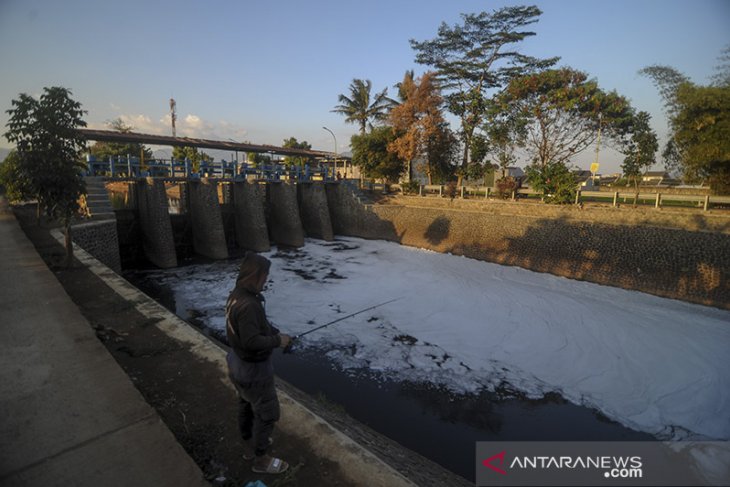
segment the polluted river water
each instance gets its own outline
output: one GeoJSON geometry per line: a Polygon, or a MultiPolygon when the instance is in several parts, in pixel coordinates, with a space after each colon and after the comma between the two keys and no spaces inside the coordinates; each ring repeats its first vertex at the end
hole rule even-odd
{"type": "MultiPolygon", "coordinates": [[[[725,351],[730,348],[730,312],[647,295],[380,241],[340,238],[333,242],[310,240],[300,249],[275,249],[265,254],[273,263],[266,291],[268,317],[283,331],[296,335],[356,311],[399,297],[396,302],[368,311],[301,338],[293,354],[276,354],[276,374],[309,394],[340,406],[353,418],[465,478],[473,481],[475,442],[502,440],[597,440],[612,441],[700,439],[728,439],[730,435],[730,362],[725,351]]],[[[240,257],[224,261],[190,261],[175,269],[127,271],[125,277],[178,315],[220,339],[225,338],[223,307],[237,275],[240,257]]]]}

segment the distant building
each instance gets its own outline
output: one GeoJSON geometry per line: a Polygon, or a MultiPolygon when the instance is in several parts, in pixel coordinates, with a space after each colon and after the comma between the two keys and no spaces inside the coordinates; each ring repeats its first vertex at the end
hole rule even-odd
{"type": "Polygon", "coordinates": [[[600,185],[600,175],[593,176],[595,175],[589,170],[581,170],[579,169],[571,171],[574,176],[577,183],[578,183],[579,189],[590,190],[596,188],[600,185]]]}
{"type": "Polygon", "coordinates": [[[649,171],[642,176],[642,182],[646,184],[653,184],[658,185],[662,183],[665,179],[670,179],[669,173],[665,171],[649,171]]]}
{"type": "Polygon", "coordinates": [[[514,166],[511,166],[504,169],[499,168],[495,169],[495,174],[498,175],[495,179],[502,179],[506,177],[512,177],[516,179],[521,179],[525,177],[525,174],[522,168],[514,166]]]}

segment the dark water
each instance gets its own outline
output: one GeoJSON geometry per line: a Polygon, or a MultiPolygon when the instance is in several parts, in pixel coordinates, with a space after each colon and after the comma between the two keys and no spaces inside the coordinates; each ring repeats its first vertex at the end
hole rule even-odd
{"type": "MultiPolygon", "coordinates": [[[[634,431],[610,420],[594,410],[569,403],[555,393],[538,400],[527,399],[509,391],[487,392],[476,394],[457,394],[429,383],[399,382],[387,380],[367,370],[341,370],[321,353],[310,350],[300,350],[293,354],[275,353],[275,367],[278,375],[304,392],[340,406],[352,417],[393,440],[469,480],[475,480],[475,442],[480,441],[654,441],[651,435],[634,431]]],[[[194,311],[183,312],[177,308],[173,290],[131,271],[125,275],[133,284],[187,321],[202,327],[194,311]]],[[[224,340],[216,330],[203,330],[224,340]]]]}

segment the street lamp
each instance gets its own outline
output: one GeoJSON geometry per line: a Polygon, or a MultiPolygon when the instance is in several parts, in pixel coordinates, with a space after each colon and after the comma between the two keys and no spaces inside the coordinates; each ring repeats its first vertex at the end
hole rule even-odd
{"type": "MultiPolygon", "coordinates": [[[[235,178],[240,172],[239,159],[238,154],[238,150],[236,147],[235,152],[235,159],[234,172],[233,177],[235,178]]],[[[240,143],[230,138],[226,139],[237,144],[240,143]]]]}
{"type": "Polygon", "coordinates": [[[334,158],[334,167],[335,173],[337,170],[337,142],[335,134],[329,129],[328,128],[323,126],[322,128],[327,131],[333,136],[334,140],[335,147],[334,158]]]}

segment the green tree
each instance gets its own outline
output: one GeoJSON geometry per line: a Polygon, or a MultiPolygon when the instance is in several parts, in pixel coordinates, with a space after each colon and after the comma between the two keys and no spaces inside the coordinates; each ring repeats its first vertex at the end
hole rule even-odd
{"type": "Polygon", "coordinates": [[[500,113],[495,110],[496,106],[493,104],[490,115],[487,122],[484,127],[485,137],[475,137],[475,140],[480,140],[479,150],[473,153],[484,154],[484,158],[490,154],[494,163],[506,174],[507,168],[516,164],[517,160],[515,152],[517,147],[525,138],[525,120],[512,117],[502,117],[500,113]]]}
{"type": "Polygon", "coordinates": [[[359,166],[362,172],[366,177],[381,178],[389,182],[396,182],[405,170],[405,162],[395,154],[389,151],[388,147],[396,138],[393,128],[389,126],[373,127],[370,132],[352,136],[351,145],[353,156],[352,160],[354,165],[359,166]]]}
{"type": "MultiPolygon", "coordinates": [[[[107,160],[111,157],[119,157],[126,158],[127,155],[140,158],[142,160],[147,160],[152,159],[153,155],[150,149],[140,143],[96,142],[90,149],[90,154],[99,160],[107,160]]],[[[107,126],[111,129],[123,133],[130,133],[135,129],[131,126],[126,124],[121,118],[118,118],[107,122],[107,126]]]]}
{"type": "Polygon", "coordinates": [[[191,164],[191,168],[192,172],[197,173],[200,171],[201,162],[205,161],[208,162],[213,162],[213,157],[204,152],[197,149],[197,147],[187,146],[174,146],[172,156],[177,161],[189,160],[191,164]]]}
{"type": "Polygon", "coordinates": [[[636,114],[632,122],[631,137],[626,141],[623,152],[626,156],[621,167],[624,175],[628,182],[633,182],[635,189],[635,194],[634,205],[636,205],[638,200],[639,187],[642,177],[651,166],[655,164],[655,155],[658,148],[658,141],[657,136],[649,124],[651,117],[647,112],[642,111],[636,114]]]}
{"type": "Polygon", "coordinates": [[[607,93],[601,90],[595,80],[589,80],[585,73],[568,68],[548,70],[514,79],[497,98],[502,115],[507,123],[520,124],[523,136],[519,143],[531,157],[532,163],[541,166],[552,164],[567,164],[571,158],[594,144],[600,128],[605,139],[622,140],[628,130],[632,116],[631,107],[626,99],[614,92],[607,93]]]}
{"type": "Polygon", "coordinates": [[[577,183],[575,177],[564,163],[553,163],[555,164],[539,165],[534,164],[526,167],[526,176],[531,185],[534,189],[543,193],[543,200],[548,203],[565,204],[573,202],[577,191],[577,183]]]}
{"type": "Polygon", "coordinates": [[[730,45],[727,45],[721,52],[721,54],[718,58],[718,64],[715,68],[715,73],[712,78],[714,86],[730,86],[730,45]]]}
{"type": "Polygon", "coordinates": [[[332,111],[346,116],[345,122],[351,123],[359,125],[360,130],[360,134],[364,134],[368,127],[372,128],[374,122],[381,122],[387,119],[388,113],[394,102],[387,95],[387,88],[373,96],[371,102],[371,94],[372,84],[370,80],[354,79],[350,85],[350,97],[340,94],[338,99],[340,103],[332,111]]]}
{"type": "MultiPolygon", "coordinates": [[[[286,156],[284,159],[284,164],[288,166],[295,166],[304,167],[304,165],[312,162],[314,158],[305,156],[286,156]]],[[[296,138],[292,137],[284,140],[282,147],[287,148],[311,150],[312,146],[306,141],[299,142],[296,138]]]]}
{"type": "Polygon", "coordinates": [[[639,71],[640,74],[650,77],[659,90],[664,101],[669,123],[669,138],[663,151],[664,162],[667,169],[680,171],[686,181],[708,180],[713,191],[719,194],[730,193],[730,81],[730,75],[724,76],[728,72],[726,60],[729,52],[726,47],[719,61],[726,62],[718,67],[719,74],[714,77],[714,84],[707,86],[696,85],[674,68],[666,66],[649,66],[639,71]]]}
{"type": "Polygon", "coordinates": [[[78,129],[87,125],[82,118],[84,113],[79,102],[72,99],[70,90],[60,87],[46,87],[38,100],[22,92],[12,103],[12,108],[7,111],[9,118],[5,135],[7,140],[16,145],[17,157],[16,174],[24,190],[37,198],[39,207],[52,219],[60,220],[65,230],[66,264],[70,265],[73,253],[71,234],[71,223],[79,208],[78,199],[86,191],[82,173],[86,166],[81,159],[86,141],[78,129]]]}
{"type": "Polygon", "coordinates": [[[569,203],[571,193],[575,191],[573,177],[568,168],[569,160],[595,143],[600,129],[607,140],[623,140],[630,125],[632,112],[628,101],[614,92],[606,93],[599,88],[595,80],[589,80],[585,73],[569,68],[547,70],[513,79],[505,89],[496,99],[502,117],[507,123],[521,127],[522,136],[519,142],[531,158],[531,170],[526,172],[532,187],[543,191],[547,202],[569,203]]]}
{"type": "Polygon", "coordinates": [[[502,7],[496,11],[462,15],[463,24],[451,27],[442,22],[435,39],[419,42],[411,39],[411,46],[416,52],[416,62],[433,67],[436,71],[444,89],[448,92],[445,97],[449,111],[459,118],[461,123],[460,136],[463,147],[462,166],[466,166],[470,160],[470,152],[475,131],[482,125],[489,107],[488,99],[490,91],[498,90],[513,78],[535,70],[547,68],[557,62],[558,57],[542,60],[519,53],[515,45],[536,33],[522,29],[540,20],[541,10],[535,6],[502,7]]]}
{"type": "Polygon", "coordinates": [[[249,152],[247,156],[247,161],[255,167],[264,164],[269,164],[272,159],[270,155],[262,153],[257,153],[249,152]]]}
{"type": "Polygon", "coordinates": [[[5,195],[9,201],[13,203],[32,199],[36,197],[33,189],[32,182],[23,172],[20,156],[16,150],[12,150],[0,164],[0,186],[4,187],[5,195]]]}
{"type": "Polygon", "coordinates": [[[690,180],[706,179],[715,194],[730,194],[730,85],[722,87],[710,86],[698,86],[687,83],[680,86],[677,93],[678,113],[671,119],[672,137],[685,176],[690,180]]]}

